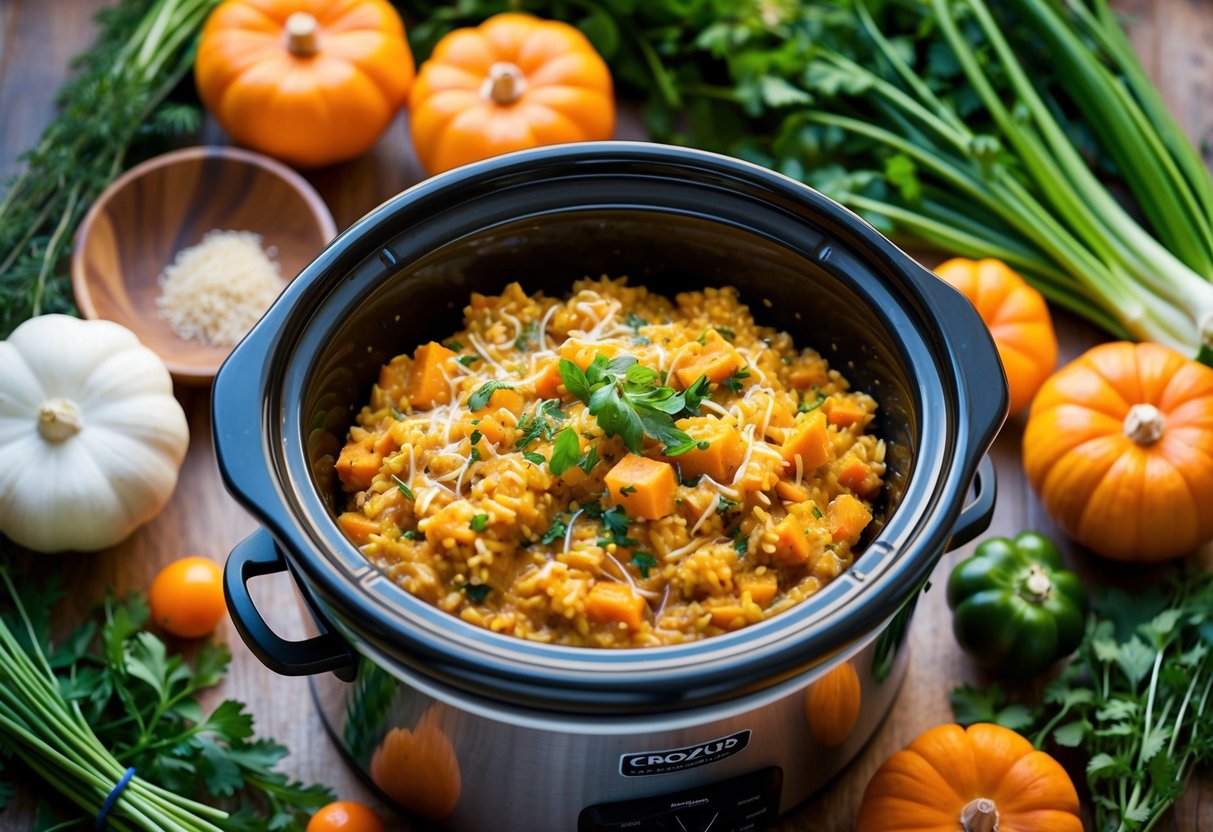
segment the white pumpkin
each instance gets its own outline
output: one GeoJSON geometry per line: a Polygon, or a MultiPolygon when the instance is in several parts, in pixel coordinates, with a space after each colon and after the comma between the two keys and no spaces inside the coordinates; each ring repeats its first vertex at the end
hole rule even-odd
{"type": "Polygon", "coordinates": [[[172,379],[160,359],[123,326],[107,321],[85,321],[63,315],[45,315],[23,322],[0,347],[0,531],[19,544],[38,551],[95,550],[115,544],[158,513],[171,497],[188,443],[188,425],[183,410],[172,394],[172,379]]]}

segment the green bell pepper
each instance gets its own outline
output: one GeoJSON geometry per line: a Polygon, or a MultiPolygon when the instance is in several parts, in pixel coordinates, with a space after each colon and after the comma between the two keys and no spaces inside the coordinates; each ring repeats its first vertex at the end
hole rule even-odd
{"type": "Polygon", "coordinates": [[[1083,636],[1088,605],[1087,591],[1076,575],[1065,569],[1060,551],[1046,536],[1026,531],[1013,538],[990,538],[979,545],[972,556],[958,564],[950,574],[947,590],[948,603],[954,613],[953,630],[960,645],[982,665],[1005,676],[1027,678],[1040,674],[1057,660],[1075,651],[1083,636]]]}

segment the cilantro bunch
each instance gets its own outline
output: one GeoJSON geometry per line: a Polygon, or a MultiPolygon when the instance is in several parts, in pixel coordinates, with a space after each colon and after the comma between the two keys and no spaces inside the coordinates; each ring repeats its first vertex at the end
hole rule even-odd
{"type": "MultiPolygon", "coordinates": [[[[225,700],[207,714],[199,704],[198,695],[221,682],[231,657],[225,646],[206,644],[197,649],[192,668],[180,655],[170,655],[164,642],[144,628],[149,615],[145,601],[133,596],[122,603],[107,597],[97,618],[89,619],[54,647],[50,639],[50,612],[60,592],[25,581],[15,582],[6,567],[0,567],[0,595],[5,612],[0,617],[0,751],[19,760],[78,809],[65,823],[70,826],[97,815],[105,799],[129,766],[137,770],[107,818],[109,829],[188,832],[258,832],[302,830],[308,815],[334,798],[325,787],[292,782],[275,768],[288,750],[272,741],[254,737],[252,717],[239,701],[225,700]],[[191,798],[195,797],[241,806],[234,814],[191,798]]],[[[62,818],[46,819],[41,811],[36,830],[66,828],[62,818]]],[[[10,786],[0,782],[0,809],[13,792],[10,786]]]]}
{"type": "Polygon", "coordinates": [[[1213,574],[1203,573],[1178,581],[1169,594],[1155,587],[1145,592],[1108,591],[1099,596],[1077,656],[1045,690],[1042,704],[1035,707],[1008,702],[997,685],[983,691],[963,686],[952,693],[953,708],[958,723],[994,722],[1024,733],[1039,748],[1049,743],[1083,750],[1087,756],[1086,777],[1093,800],[1096,832],[1131,832],[1151,829],[1182,793],[1192,767],[1213,761],[1213,650],[1213,574]]]}
{"type": "Polygon", "coordinates": [[[569,359],[560,359],[559,370],[566,389],[583,402],[607,436],[620,436],[633,453],[641,454],[643,437],[647,435],[665,446],[663,452],[666,456],[678,456],[695,448],[706,449],[709,443],[696,440],[675,426],[674,417],[698,414],[702,402],[709,394],[707,378],[702,375],[681,394],[664,384],[658,371],[638,364],[635,357],[623,355],[611,359],[599,353],[584,371],[569,359]]]}

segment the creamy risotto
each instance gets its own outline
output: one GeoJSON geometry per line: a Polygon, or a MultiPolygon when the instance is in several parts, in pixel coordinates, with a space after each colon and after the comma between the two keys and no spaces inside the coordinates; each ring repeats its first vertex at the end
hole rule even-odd
{"type": "Polygon", "coordinates": [[[407,591],[473,624],[527,639],[578,646],[639,647],[697,640],[757,623],[811,596],[849,567],[886,473],[884,441],[865,432],[877,406],[812,349],[794,346],[790,334],[758,325],[731,287],[680,294],[671,300],[617,279],[578,280],[567,300],[528,294],[515,282],[497,296],[472,294],[461,330],[385,364],[336,464],[349,503],[338,523],[366,557],[407,591]]]}

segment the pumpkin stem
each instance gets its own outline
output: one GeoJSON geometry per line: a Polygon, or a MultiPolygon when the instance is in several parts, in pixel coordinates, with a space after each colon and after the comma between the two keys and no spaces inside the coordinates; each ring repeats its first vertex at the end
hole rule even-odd
{"type": "Polygon", "coordinates": [[[515,64],[508,62],[497,62],[490,67],[489,74],[481,90],[481,95],[499,105],[505,106],[513,103],[522,95],[526,87],[526,80],[522,72],[515,64]]]}
{"type": "Polygon", "coordinates": [[[286,44],[287,51],[292,55],[303,58],[314,56],[318,51],[318,26],[316,18],[307,12],[295,12],[290,15],[285,22],[286,44]]]}
{"type": "Polygon", "coordinates": [[[1032,601],[1039,603],[1048,599],[1052,592],[1053,584],[1046,571],[1038,563],[1034,563],[1030,566],[1028,575],[1024,581],[1024,587],[1029,594],[1032,601]]]}
{"type": "Polygon", "coordinates": [[[39,408],[37,427],[40,435],[49,442],[57,444],[67,440],[79,432],[83,428],[80,409],[73,401],[59,397],[45,400],[39,408]]]}
{"type": "Polygon", "coordinates": [[[962,810],[960,816],[960,821],[964,832],[999,832],[999,825],[1000,819],[995,802],[987,798],[978,798],[969,802],[962,810]]]}
{"type": "Polygon", "coordinates": [[[1132,406],[1125,417],[1123,428],[1124,434],[1140,446],[1148,446],[1159,440],[1163,434],[1165,425],[1164,415],[1153,405],[1146,403],[1140,403],[1132,406]]]}

